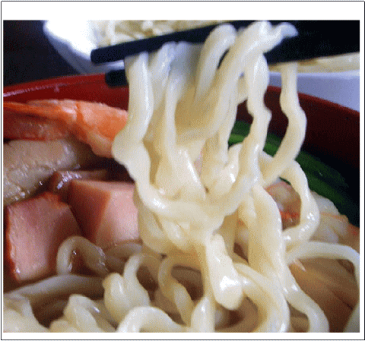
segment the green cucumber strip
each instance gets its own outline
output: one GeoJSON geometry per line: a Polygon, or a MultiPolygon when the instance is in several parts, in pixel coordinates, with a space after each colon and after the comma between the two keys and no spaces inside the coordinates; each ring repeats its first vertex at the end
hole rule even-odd
{"type": "MultiPolygon", "coordinates": [[[[348,185],[344,177],[337,171],[331,167],[328,166],[315,157],[306,152],[302,151],[297,156],[296,160],[301,166],[303,170],[307,173],[311,173],[323,179],[337,187],[344,188],[348,189],[348,185]]],[[[233,144],[242,142],[243,138],[248,135],[250,125],[244,122],[236,122],[229,140],[229,144],[233,144]]],[[[266,153],[272,156],[276,153],[281,143],[281,138],[280,138],[273,134],[268,134],[264,150],[266,153]]]]}

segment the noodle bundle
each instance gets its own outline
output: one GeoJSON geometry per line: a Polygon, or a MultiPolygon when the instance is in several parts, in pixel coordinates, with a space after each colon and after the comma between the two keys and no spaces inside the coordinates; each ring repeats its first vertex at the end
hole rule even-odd
{"type": "Polygon", "coordinates": [[[289,332],[293,331],[326,332],[330,330],[329,320],[319,303],[309,296],[298,283],[294,270],[319,259],[328,260],[336,269],[338,265],[351,289],[343,293],[344,300],[351,296],[351,311],[346,331],[357,331],[359,322],[358,299],[359,269],[359,253],[349,246],[316,239],[321,226],[320,199],[310,191],[305,174],[295,160],[305,137],[306,117],[299,105],[296,87],[296,65],[290,64],[282,68],[283,83],[280,104],[288,120],[287,131],[277,152],[272,158],[263,151],[271,116],[263,101],[268,84],[268,66],[263,55],[287,37],[297,34],[292,26],[284,24],[273,27],[269,22],[258,22],[243,30],[237,31],[228,24],[219,26],[212,32],[203,46],[184,43],[169,43],[153,54],[142,53],[124,60],[130,90],[128,123],[113,142],[113,157],[127,168],[136,185],[134,198],[138,211],[138,220],[142,245],[129,243],[104,251],[81,237],[70,237],[60,248],[57,261],[58,275],[35,284],[25,286],[4,295],[4,325],[6,331],[171,332],[289,332]],[[300,215],[296,225],[283,229],[279,206],[266,189],[280,180],[288,182],[300,198],[300,215]],[[236,118],[237,105],[245,101],[253,120],[249,133],[242,143],[229,147],[228,139],[236,118]],[[72,255],[76,248],[93,276],[72,273],[72,255]],[[349,270],[340,264],[340,260],[348,265],[349,270]]]}

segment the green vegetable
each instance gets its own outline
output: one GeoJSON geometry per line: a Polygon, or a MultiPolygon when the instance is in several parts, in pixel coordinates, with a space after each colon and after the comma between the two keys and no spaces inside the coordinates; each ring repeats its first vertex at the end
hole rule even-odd
{"type": "MultiPolygon", "coordinates": [[[[310,189],[331,200],[336,206],[340,212],[348,217],[351,223],[357,226],[359,225],[359,207],[349,193],[349,186],[344,176],[336,170],[320,161],[319,159],[304,151],[301,151],[296,159],[306,174],[310,189]]],[[[250,124],[239,121],[238,120],[233,127],[229,141],[230,145],[242,142],[244,138],[248,135],[250,128],[250,124]]],[[[264,151],[268,154],[272,156],[276,153],[280,145],[282,139],[275,135],[269,133],[265,144],[264,151]]]]}

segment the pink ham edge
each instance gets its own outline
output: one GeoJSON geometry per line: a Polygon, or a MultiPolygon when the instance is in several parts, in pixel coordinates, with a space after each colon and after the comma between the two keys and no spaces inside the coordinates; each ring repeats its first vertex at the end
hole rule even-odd
{"type": "Polygon", "coordinates": [[[113,181],[107,182],[95,180],[72,180],[69,188],[68,201],[81,228],[85,237],[97,245],[105,249],[117,244],[125,242],[139,239],[138,222],[138,213],[133,201],[134,185],[130,183],[113,181]]]}
{"type": "Polygon", "coordinates": [[[59,170],[54,172],[48,183],[48,190],[52,192],[60,195],[62,201],[67,201],[68,189],[70,184],[72,180],[79,179],[107,180],[109,175],[107,169],[97,169],[93,170],[59,170]]]}
{"type": "Polygon", "coordinates": [[[58,195],[49,192],[45,192],[36,197],[10,205],[5,208],[5,214],[6,234],[5,239],[6,247],[6,251],[5,255],[10,272],[14,279],[19,282],[40,279],[48,276],[54,274],[58,248],[65,239],[73,235],[80,235],[81,232],[75,218],[72,213],[70,207],[65,203],[61,202],[58,195]]]}

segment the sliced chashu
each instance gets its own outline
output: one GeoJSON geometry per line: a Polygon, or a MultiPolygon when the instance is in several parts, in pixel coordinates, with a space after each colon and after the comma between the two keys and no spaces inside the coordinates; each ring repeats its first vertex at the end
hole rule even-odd
{"type": "Polygon", "coordinates": [[[100,161],[100,157],[95,156],[88,145],[80,142],[74,138],[70,138],[48,141],[20,140],[13,140],[5,144],[3,148],[3,191],[4,205],[8,205],[16,201],[24,199],[34,195],[42,184],[46,182],[55,171],[61,169],[73,169],[91,166],[100,161]]]}

